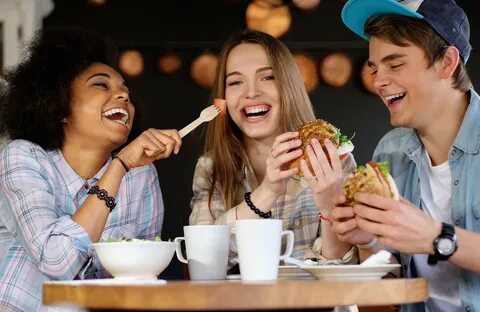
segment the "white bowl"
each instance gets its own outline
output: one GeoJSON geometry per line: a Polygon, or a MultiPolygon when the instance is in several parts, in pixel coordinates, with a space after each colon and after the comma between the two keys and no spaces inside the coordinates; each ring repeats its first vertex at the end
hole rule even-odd
{"type": "Polygon", "coordinates": [[[120,279],[129,279],[156,280],[158,275],[168,266],[171,261],[175,251],[176,242],[144,241],[135,241],[133,242],[104,242],[94,243],[93,245],[101,263],[106,270],[115,278],[120,279]]]}

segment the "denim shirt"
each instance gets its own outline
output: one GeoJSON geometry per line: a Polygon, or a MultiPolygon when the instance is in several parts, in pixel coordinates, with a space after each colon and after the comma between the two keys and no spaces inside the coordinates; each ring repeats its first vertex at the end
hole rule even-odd
{"type": "MultiPolygon", "coordinates": [[[[451,189],[452,219],[455,226],[474,232],[480,233],[480,97],[475,91],[470,90],[470,102],[459,131],[449,151],[448,161],[451,169],[452,181],[451,189]]],[[[391,173],[398,187],[400,194],[419,208],[421,199],[420,188],[420,182],[418,168],[420,164],[423,146],[415,130],[404,128],[396,128],[385,135],[377,146],[373,157],[374,161],[388,161],[391,173]]],[[[464,310],[480,312],[480,275],[470,271],[464,270],[459,283],[459,290],[464,310]]],[[[400,254],[403,276],[410,277],[417,277],[414,262],[411,254],[400,254]]],[[[401,306],[403,311],[425,311],[424,303],[401,306]]]]}

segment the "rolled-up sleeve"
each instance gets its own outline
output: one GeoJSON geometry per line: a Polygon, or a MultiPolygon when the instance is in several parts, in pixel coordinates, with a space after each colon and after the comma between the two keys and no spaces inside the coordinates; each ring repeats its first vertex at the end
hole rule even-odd
{"type": "Polygon", "coordinates": [[[236,219],[236,206],[226,210],[223,197],[217,187],[214,189],[209,206],[209,192],[212,182],[213,162],[210,157],[203,155],[198,161],[195,170],[192,189],[193,191],[193,197],[191,201],[191,206],[192,210],[189,219],[189,223],[192,225],[209,224],[222,224],[233,225],[236,219]]]}
{"type": "Polygon", "coordinates": [[[13,236],[22,246],[42,273],[53,279],[73,279],[92,255],[88,248],[92,243],[88,235],[81,226],[71,220],[69,215],[65,216],[60,213],[61,207],[57,207],[54,194],[55,188],[35,157],[31,153],[29,149],[14,145],[2,151],[0,170],[0,187],[1,207],[0,218],[13,236]]]}

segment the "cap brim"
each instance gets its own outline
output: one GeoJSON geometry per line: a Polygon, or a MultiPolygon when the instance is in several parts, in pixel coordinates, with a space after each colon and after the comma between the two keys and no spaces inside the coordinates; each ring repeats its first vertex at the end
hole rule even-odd
{"type": "Polygon", "coordinates": [[[364,30],[364,26],[369,17],[385,14],[396,14],[423,19],[422,15],[400,4],[395,0],[349,0],[342,9],[342,19],[346,26],[362,38],[368,41],[369,39],[364,30]]]}

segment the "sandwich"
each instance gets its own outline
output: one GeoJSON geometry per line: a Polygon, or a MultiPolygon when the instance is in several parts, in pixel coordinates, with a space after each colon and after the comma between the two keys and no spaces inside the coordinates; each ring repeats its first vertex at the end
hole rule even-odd
{"type": "Polygon", "coordinates": [[[376,162],[370,161],[364,166],[358,166],[356,172],[349,175],[344,182],[343,191],[347,199],[345,204],[348,206],[352,206],[355,202],[354,197],[355,193],[360,192],[375,194],[389,198],[399,200],[399,194],[395,182],[389,172],[388,163],[386,162],[376,162]]]}
{"type": "Polygon", "coordinates": [[[304,123],[298,130],[299,134],[299,138],[302,142],[301,148],[303,152],[302,156],[289,163],[289,168],[293,168],[298,167],[300,176],[303,175],[300,164],[301,159],[305,159],[310,170],[313,174],[313,170],[310,163],[309,158],[305,150],[307,146],[311,143],[312,139],[316,138],[320,143],[329,161],[330,159],[327,150],[323,144],[325,139],[329,139],[334,144],[337,149],[337,152],[341,159],[348,153],[354,150],[354,146],[349,138],[345,135],[341,135],[340,130],[325,120],[318,119],[304,123]]]}

